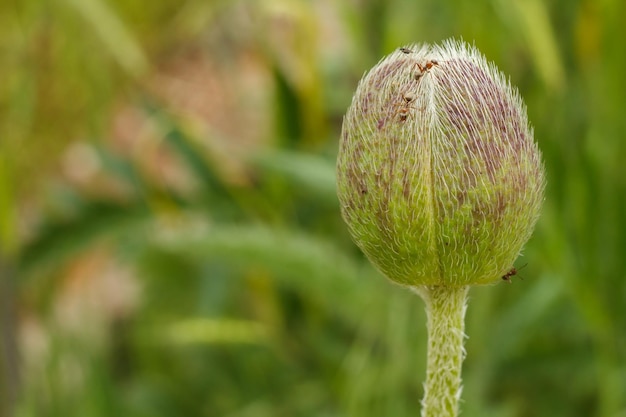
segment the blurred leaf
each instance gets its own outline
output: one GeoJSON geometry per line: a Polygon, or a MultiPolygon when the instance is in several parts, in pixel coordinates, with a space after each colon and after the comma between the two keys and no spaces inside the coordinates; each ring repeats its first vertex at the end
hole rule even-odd
{"type": "Polygon", "coordinates": [[[110,54],[113,55],[120,65],[129,73],[133,76],[137,77],[145,73],[148,66],[147,60],[141,48],[132,35],[128,27],[126,26],[109,6],[107,2],[100,0],[64,0],[80,14],[86,20],[86,26],[92,29],[98,35],[110,54]]]}
{"type": "Polygon", "coordinates": [[[132,186],[135,195],[141,195],[147,191],[150,187],[147,182],[138,171],[135,165],[127,158],[117,155],[107,148],[103,146],[96,146],[95,150],[102,165],[102,170],[108,174],[121,180],[124,184],[128,184],[132,186]]]}
{"type": "Polygon", "coordinates": [[[201,234],[181,230],[157,242],[165,249],[203,260],[219,259],[224,262],[230,262],[240,266],[261,266],[271,271],[287,285],[327,306],[332,311],[343,311],[352,321],[374,311],[385,311],[375,303],[386,301],[374,295],[385,289],[388,284],[370,268],[358,263],[331,244],[301,233],[287,230],[273,230],[263,226],[253,225],[227,226],[216,225],[201,234]]]}
{"type": "Polygon", "coordinates": [[[252,163],[256,166],[263,169],[264,173],[273,173],[279,175],[291,184],[296,193],[306,193],[309,199],[321,201],[330,206],[336,207],[338,204],[336,191],[335,170],[335,164],[320,157],[299,152],[284,150],[269,150],[252,156],[252,163]]]}
{"type": "Polygon", "coordinates": [[[143,105],[148,114],[164,132],[165,141],[182,160],[183,166],[195,175],[202,190],[199,196],[197,209],[205,205],[210,206],[211,214],[222,220],[229,220],[233,218],[239,218],[254,211],[254,207],[263,208],[259,198],[255,194],[253,189],[238,190],[236,186],[230,184],[217,167],[217,163],[209,160],[207,150],[198,145],[196,139],[187,133],[175,118],[156,104],[144,99],[143,105]]]}
{"type": "Polygon", "coordinates": [[[538,281],[526,290],[523,295],[499,312],[500,316],[496,326],[491,328],[488,336],[491,340],[490,345],[498,349],[493,353],[491,359],[495,361],[494,357],[509,355],[525,344],[532,336],[533,329],[538,328],[538,324],[546,315],[548,310],[554,307],[562,293],[562,288],[558,283],[546,277],[538,281]]]}
{"type": "Polygon", "coordinates": [[[0,153],[0,257],[4,257],[14,253],[17,249],[18,242],[17,240],[15,223],[16,219],[16,215],[14,199],[14,192],[11,181],[13,168],[10,160],[0,153]]]}
{"type": "MultiPolygon", "coordinates": [[[[228,319],[193,318],[179,321],[170,325],[165,329],[166,339],[173,343],[180,344],[239,344],[243,343],[262,344],[266,342],[267,334],[267,330],[259,323],[251,321],[228,319]]],[[[164,329],[159,329],[160,334],[164,329]]]]}
{"type": "Polygon", "coordinates": [[[92,244],[104,238],[129,233],[146,224],[151,218],[151,213],[147,206],[142,201],[133,201],[125,203],[115,203],[110,201],[86,200],[78,212],[70,219],[47,223],[34,239],[25,246],[19,258],[19,267],[25,274],[34,268],[49,264],[59,265],[66,261],[79,252],[89,249],[92,244]]]}
{"type": "Polygon", "coordinates": [[[203,149],[184,131],[175,118],[155,103],[147,101],[149,100],[144,98],[143,106],[151,119],[163,130],[166,141],[172,148],[182,159],[185,167],[191,170],[198,178],[202,186],[216,193],[223,198],[228,197],[229,193],[218,173],[213,165],[206,159],[206,151],[203,149]]]}
{"type": "Polygon", "coordinates": [[[555,35],[546,6],[541,0],[516,0],[512,2],[506,2],[498,0],[501,4],[501,8],[507,12],[508,17],[525,38],[528,47],[534,59],[534,63],[545,84],[553,91],[561,91],[566,83],[566,74],[561,60],[560,53],[555,35]]]}
{"type": "Polygon", "coordinates": [[[287,81],[284,75],[279,69],[275,69],[274,73],[277,90],[276,123],[278,132],[277,135],[284,143],[284,147],[293,149],[298,147],[299,138],[301,138],[303,129],[301,118],[301,102],[298,100],[297,93],[291,85],[287,81]]]}

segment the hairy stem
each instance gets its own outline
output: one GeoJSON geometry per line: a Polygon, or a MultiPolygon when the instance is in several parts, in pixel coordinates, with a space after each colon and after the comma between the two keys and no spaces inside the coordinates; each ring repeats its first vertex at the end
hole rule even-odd
{"type": "Polygon", "coordinates": [[[429,286],[417,288],[416,292],[424,299],[426,305],[428,338],[427,371],[424,396],[422,403],[422,417],[456,417],[458,413],[458,404],[461,393],[461,370],[465,352],[463,345],[465,336],[464,331],[464,319],[469,286],[455,287],[429,286]]]}

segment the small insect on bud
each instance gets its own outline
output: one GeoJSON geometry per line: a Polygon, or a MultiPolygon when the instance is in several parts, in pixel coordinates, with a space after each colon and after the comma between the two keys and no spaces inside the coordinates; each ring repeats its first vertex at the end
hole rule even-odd
{"type": "Polygon", "coordinates": [[[511,278],[519,273],[520,270],[524,268],[527,264],[526,264],[519,268],[512,267],[509,271],[508,271],[501,277],[502,279],[503,280],[509,283],[511,283],[511,278]]]}
{"type": "Polygon", "coordinates": [[[411,45],[400,48],[383,59],[362,78],[344,119],[337,165],[338,194],[342,214],[356,243],[379,270],[393,281],[410,286],[429,285],[457,286],[494,283],[510,273],[513,262],[530,236],[538,218],[545,184],[543,164],[520,96],[507,79],[474,48],[460,42],[448,41],[441,46],[411,45]]]}
{"type": "Polygon", "coordinates": [[[413,93],[409,92],[408,92],[403,95],[403,99],[404,99],[406,103],[409,103],[415,99],[415,95],[413,93]]]}

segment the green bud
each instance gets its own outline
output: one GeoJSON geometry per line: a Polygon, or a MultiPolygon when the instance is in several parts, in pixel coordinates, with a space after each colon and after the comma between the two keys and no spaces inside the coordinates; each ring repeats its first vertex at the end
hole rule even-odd
{"type": "Polygon", "coordinates": [[[343,217],[355,242],[379,270],[391,280],[410,286],[461,286],[496,282],[509,271],[531,233],[538,218],[545,184],[541,155],[534,141],[522,99],[505,77],[474,48],[456,41],[447,41],[442,46],[412,45],[401,48],[384,58],[362,78],[344,119],[337,166],[338,195],[343,217]]]}

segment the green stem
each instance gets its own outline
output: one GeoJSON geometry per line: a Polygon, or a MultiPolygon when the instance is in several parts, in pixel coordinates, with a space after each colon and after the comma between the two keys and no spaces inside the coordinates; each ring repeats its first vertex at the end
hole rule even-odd
{"type": "Polygon", "coordinates": [[[465,352],[463,345],[465,336],[464,331],[464,317],[469,286],[457,287],[431,286],[416,289],[418,293],[424,300],[426,305],[428,336],[427,370],[424,397],[422,401],[422,417],[456,417],[458,413],[458,404],[461,393],[461,370],[465,352]]]}

